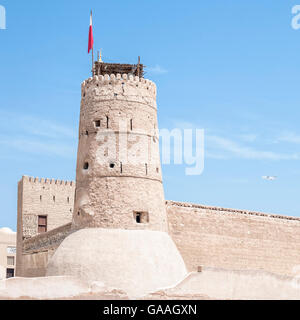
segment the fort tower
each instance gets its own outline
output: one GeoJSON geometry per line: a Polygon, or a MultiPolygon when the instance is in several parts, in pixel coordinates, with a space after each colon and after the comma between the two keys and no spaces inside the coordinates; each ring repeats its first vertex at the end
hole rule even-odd
{"type": "Polygon", "coordinates": [[[97,61],[94,66],[93,76],[82,83],[82,99],[81,104],[76,179],[76,192],[73,219],[73,228],[87,227],[94,228],[125,229],[146,229],[158,231],[167,231],[166,212],[159,152],[156,94],[156,85],[152,82],[143,78],[143,65],[110,64],[97,61]]]}

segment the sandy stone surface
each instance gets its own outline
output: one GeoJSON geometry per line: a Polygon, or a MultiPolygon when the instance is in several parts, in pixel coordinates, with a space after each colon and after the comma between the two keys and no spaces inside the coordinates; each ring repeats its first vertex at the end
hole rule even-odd
{"type": "Polygon", "coordinates": [[[73,219],[74,227],[78,228],[85,227],[137,229],[145,229],[159,231],[167,231],[167,221],[159,151],[159,138],[156,129],[158,129],[156,95],[156,86],[152,81],[126,74],[95,76],[83,82],[80,114],[79,137],[76,177],[76,194],[73,219]],[[134,217],[135,212],[147,215],[144,223],[137,223],[134,217]]]}
{"type": "Polygon", "coordinates": [[[118,288],[125,292],[131,297],[140,297],[165,287],[173,286],[183,280],[187,274],[184,263],[175,245],[167,233],[155,231],[142,230],[92,229],[84,229],[74,233],[66,238],[50,260],[47,273],[48,276],[73,276],[86,281],[99,281],[112,288],[118,288]]]}

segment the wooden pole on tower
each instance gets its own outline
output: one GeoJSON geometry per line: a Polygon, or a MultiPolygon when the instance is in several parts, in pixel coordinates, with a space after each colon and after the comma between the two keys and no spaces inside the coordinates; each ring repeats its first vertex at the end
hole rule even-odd
{"type": "Polygon", "coordinates": [[[94,50],[92,47],[92,75],[94,75],[94,50]]]}

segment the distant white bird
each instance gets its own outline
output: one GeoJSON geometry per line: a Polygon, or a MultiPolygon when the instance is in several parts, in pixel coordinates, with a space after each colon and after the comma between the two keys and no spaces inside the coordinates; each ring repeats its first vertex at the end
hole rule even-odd
{"type": "Polygon", "coordinates": [[[262,177],[264,180],[273,181],[277,179],[277,176],[264,176],[262,177]]]}

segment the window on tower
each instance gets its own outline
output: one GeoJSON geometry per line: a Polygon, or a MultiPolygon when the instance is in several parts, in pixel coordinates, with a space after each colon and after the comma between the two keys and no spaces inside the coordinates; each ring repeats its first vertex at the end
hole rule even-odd
{"type": "Polygon", "coordinates": [[[139,224],[144,224],[149,223],[149,213],[147,212],[134,212],[134,218],[136,223],[139,224]]]}
{"type": "Polygon", "coordinates": [[[100,120],[96,120],[95,123],[95,127],[98,128],[101,126],[101,121],[100,120]]]}
{"type": "Polygon", "coordinates": [[[89,164],[90,163],[86,162],[84,164],[84,168],[83,166],[84,170],[88,170],[89,168],[89,164]]]}

